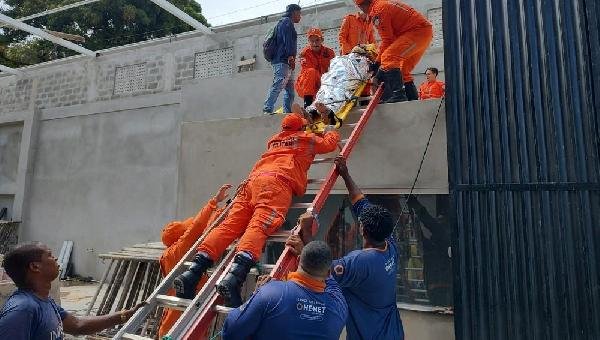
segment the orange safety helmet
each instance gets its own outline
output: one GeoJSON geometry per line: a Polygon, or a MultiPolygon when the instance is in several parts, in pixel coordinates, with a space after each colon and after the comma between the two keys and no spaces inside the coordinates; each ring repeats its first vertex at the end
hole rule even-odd
{"type": "Polygon", "coordinates": [[[321,30],[319,28],[313,27],[314,28],[310,28],[307,33],[307,37],[315,36],[319,38],[323,39],[323,35],[321,30]]]}
{"type": "Polygon", "coordinates": [[[281,126],[283,130],[299,131],[302,130],[305,125],[307,125],[307,121],[299,114],[295,113],[291,113],[291,114],[286,115],[282,122],[281,126]]]}

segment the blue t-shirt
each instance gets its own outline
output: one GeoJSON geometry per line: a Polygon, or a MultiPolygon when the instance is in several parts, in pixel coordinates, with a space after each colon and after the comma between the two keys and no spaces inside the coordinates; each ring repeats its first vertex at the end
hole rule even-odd
{"type": "Polygon", "coordinates": [[[325,292],[316,292],[293,281],[272,281],[264,285],[243,305],[236,309],[232,310],[226,319],[223,330],[223,340],[246,339],[260,340],[323,339],[338,340],[346,320],[348,309],[338,284],[330,277],[326,282],[325,292]]]}
{"type": "Polygon", "coordinates": [[[17,290],[8,299],[0,312],[0,339],[23,340],[62,340],[64,337],[62,320],[69,314],[65,310],[56,304],[52,298],[41,299],[34,294],[30,292],[22,290],[17,290]]]}
{"type": "MultiPolygon", "coordinates": [[[[363,340],[374,339],[404,339],[404,333],[396,302],[396,285],[398,262],[398,253],[397,248],[392,238],[388,238],[386,250],[370,249],[364,249],[353,251],[343,258],[333,261],[332,268],[332,274],[341,287],[349,309],[349,315],[346,323],[347,339],[352,340],[359,339],[363,340]]],[[[353,208],[356,215],[360,216],[361,211],[371,203],[364,198],[354,204],[353,208]]]]}

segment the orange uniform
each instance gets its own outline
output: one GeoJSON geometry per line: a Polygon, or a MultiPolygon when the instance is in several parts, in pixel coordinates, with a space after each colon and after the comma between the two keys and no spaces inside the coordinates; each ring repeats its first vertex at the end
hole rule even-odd
{"type": "Polygon", "coordinates": [[[341,54],[345,55],[351,52],[352,48],[359,44],[375,44],[374,30],[372,24],[366,19],[361,18],[357,13],[345,15],[342,23],[338,37],[339,41],[341,54]]]}
{"type": "MultiPolygon", "coordinates": [[[[223,209],[217,208],[217,201],[213,198],[207,203],[195,217],[191,217],[183,221],[174,221],[166,225],[161,234],[161,239],[167,248],[163,253],[160,259],[161,274],[164,277],[169,273],[203,233],[207,226],[210,226],[214,220],[220,215],[223,209]]],[[[159,330],[159,338],[167,334],[170,329],[175,323],[181,314],[180,310],[165,309],[163,313],[159,330]]],[[[197,286],[197,291],[203,286],[206,281],[206,277],[204,277],[197,286]]],[[[172,289],[166,294],[174,296],[176,292],[172,289]]]]}
{"type": "Polygon", "coordinates": [[[255,261],[259,259],[268,236],[278,230],[284,221],[292,199],[292,195],[301,195],[305,192],[307,183],[307,172],[316,154],[328,153],[335,150],[340,139],[338,132],[328,132],[322,137],[303,131],[299,131],[302,127],[302,118],[296,114],[292,114],[284,119],[284,125],[287,118],[299,120],[299,125],[290,130],[285,129],[271,138],[267,144],[267,150],[255,165],[247,180],[238,193],[226,220],[210,233],[198,249],[213,260],[219,258],[228,245],[236,239],[240,238],[236,251],[249,253],[255,261]]]}
{"type": "Polygon", "coordinates": [[[421,84],[419,88],[419,99],[422,100],[434,98],[440,98],[444,97],[445,93],[445,83],[442,81],[436,80],[432,82],[426,81],[421,84]]]}
{"type": "Polygon", "coordinates": [[[374,0],[369,10],[369,16],[372,23],[377,29],[382,41],[379,49],[378,60],[384,70],[397,69],[401,70],[404,78],[404,82],[410,82],[414,80],[411,74],[415,67],[422,57],[429,46],[433,36],[433,31],[432,24],[420,13],[415,10],[411,7],[397,0],[374,0]]]}
{"type": "Polygon", "coordinates": [[[313,51],[310,46],[306,46],[300,53],[301,63],[301,70],[295,84],[295,88],[299,96],[315,96],[320,86],[320,80],[322,75],[328,71],[331,59],[335,58],[335,52],[330,48],[322,46],[318,52],[313,51]]]}

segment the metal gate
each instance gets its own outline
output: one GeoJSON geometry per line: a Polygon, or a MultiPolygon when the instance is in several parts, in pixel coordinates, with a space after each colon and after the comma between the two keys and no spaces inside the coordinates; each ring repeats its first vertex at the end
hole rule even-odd
{"type": "Polygon", "coordinates": [[[444,2],[444,28],[449,170],[454,230],[453,257],[457,340],[520,339],[600,340],[600,69],[600,2],[596,0],[448,0],[444,2]]]}

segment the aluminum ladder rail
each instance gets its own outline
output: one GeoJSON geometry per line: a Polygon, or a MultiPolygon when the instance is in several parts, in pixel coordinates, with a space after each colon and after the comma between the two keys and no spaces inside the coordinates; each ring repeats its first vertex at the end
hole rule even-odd
{"type": "MultiPolygon", "coordinates": [[[[222,299],[216,292],[214,285],[224,277],[227,271],[220,271],[218,275],[213,274],[197,296],[209,297],[192,317],[184,317],[188,310],[184,314],[172,328],[168,335],[173,339],[193,340],[198,339],[204,339],[212,321],[218,313],[226,314],[232,309],[220,305],[222,299]]],[[[344,145],[339,155],[347,159],[357,143],[367,123],[378,104],[383,92],[383,83],[379,87],[369,104],[364,110],[357,124],[346,124],[353,127],[352,133],[348,139],[342,140],[344,145]]],[[[304,204],[308,211],[317,215],[323,207],[337,179],[338,175],[335,165],[332,165],[326,178],[317,180],[309,180],[309,183],[322,183],[320,188],[312,203],[304,204]]],[[[289,247],[285,248],[269,275],[280,280],[285,278],[289,272],[297,269],[298,260],[289,247]]],[[[314,164],[329,162],[333,164],[333,158],[325,159],[315,159],[314,164]]],[[[222,262],[228,261],[227,268],[232,264],[233,250],[222,262]]],[[[316,235],[318,227],[316,221],[312,228],[312,234],[316,235]]],[[[297,234],[301,231],[296,228],[290,234],[297,234]]]]}

